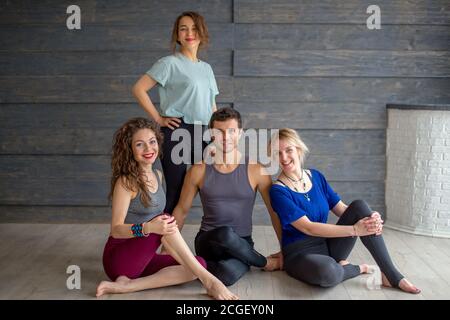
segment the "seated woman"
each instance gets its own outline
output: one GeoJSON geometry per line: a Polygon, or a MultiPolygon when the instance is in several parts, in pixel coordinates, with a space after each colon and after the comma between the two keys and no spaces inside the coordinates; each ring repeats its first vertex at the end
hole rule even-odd
{"type": "Polygon", "coordinates": [[[353,202],[348,206],[342,202],[321,173],[315,169],[308,170],[303,168],[303,160],[308,149],[294,129],[280,129],[279,134],[272,137],[272,155],[278,154],[281,171],[277,181],[271,186],[270,195],[272,206],[279,216],[282,227],[282,247],[284,262],[284,268],[289,275],[303,282],[324,287],[332,287],[347,279],[369,272],[369,266],[365,264],[359,265],[352,265],[346,260],[359,237],[374,258],[382,273],[382,282],[384,286],[395,287],[407,292],[416,294],[421,291],[408,281],[396,268],[392,262],[382,236],[382,221],[378,212],[373,212],[369,207],[366,202],[359,200],[353,202]],[[337,225],[327,224],[329,209],[339,218],[337,225]]]}
{"type": "Polygon", "coordinates": [[[160,154],[162,135],[157,124],[144,118],[136,118],[128,121],[115,132],[112,156],[112,173],[110,199],[112,199],[112,217],[111,232],[104,249],[103,264],[105,272],[112,281],[102,281],[97,288],[97,297],[109,293],[124,293],[179,284],[198,279],[202,282],[209,295],[216,299],[225,299],[234,300],[238,298],[226,288],[223,283],[206,270],[206,264],[202,258],[194,256],[181,236],[173,217],[163,213],[166,202],[165,194],[162,185],[162,174],[151,167],[160,154]],[[155,253],[162,242],[169,255],[155,253]]]}

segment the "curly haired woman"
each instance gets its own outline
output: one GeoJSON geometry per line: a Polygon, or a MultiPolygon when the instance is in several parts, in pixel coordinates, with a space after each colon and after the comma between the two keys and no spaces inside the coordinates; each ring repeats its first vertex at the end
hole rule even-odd
{"type": "Polygon", "coordinates": [[[97,288],[97,297],[110,293],[125,293],[180,284],[199,278],[206,289],[208,294],[216,299],[237,299],[237,297],[226,288],[223,283],[207,271],[205,261],[200,257],[194,257],[181,235],[173,217],[164,213],[166,199],[162,184],[162,173],[153,169],[154,162],[160,155],[160,149],[163,138],[158,125],[154,122],[144,118],[133,118],[115,132],[112,154],[112,171],[110,199],[112,203],[112,215],[111,232],[104,249],[103,264],[105,272],[112,281],[102,281],[97,288]],[[169,255],[158,254],[157,250],[162,242],[169,255]]]}

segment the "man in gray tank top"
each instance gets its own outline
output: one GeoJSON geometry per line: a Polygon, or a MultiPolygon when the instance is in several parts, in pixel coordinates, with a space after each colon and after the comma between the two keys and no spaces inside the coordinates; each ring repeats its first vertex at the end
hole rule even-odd
{"type": "Polygon", "coordinates": [[[199,232],[195,239],[195,248],[197,255],[202,256],[207,262],[208,270],[217,277],[226,285],[232,285],[244,275],[253,266],[271,270],[279,269],[282,264],[282,258],[280,253],[266,258],[255,250],[251,235],[252,231],[252,214],[257,190],[260,192],[270,215],[273,226],[279,240],[281,243],[281,229],[278,217],[270,205],[269,189],[272,183],[271,176],[265,173],[264,167],[257,163],[252,163],[238,151],[239,138],[242,132],[242,122],[239,112],[231,108],[223,108],[218,110],[212,115],[209,126],[213,129],[214,143],[217,149],[210,165],[204,162],[193,165],[187,172],[179,201],[173,212],[180,231],[195,197],[199,191],[203,209],[203,215],[199,232]]]}

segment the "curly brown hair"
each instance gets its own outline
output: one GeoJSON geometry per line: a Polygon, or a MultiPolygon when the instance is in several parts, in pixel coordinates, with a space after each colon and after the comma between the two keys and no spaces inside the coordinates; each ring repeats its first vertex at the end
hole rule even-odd
{"type": "Polygon", "coordinates": [[[178,32],[180,21],[183,17],[187,16],[193,19],[193,21],[197,30],[197,33],[200,39],[199,49],[204,49],[207,45],[209,41],[209,35],[207,26],[205,20],[202,15],[196,12],[191,11],[187,11],[180,14],[174,23],[172,32],[171,43],[171,49],[173,53],[175,53],[177,44],[181,44],[178,40],[178,32]]]}
{"type": "Polygon", "coordinates": [[[132,147],[132,139],[134,134],[141,129],[149,129],[154,132],[159,148],[158,157],[162,156],[161,148],[163,140],[163,134],[161,133],[159,125],[155,122],[146,118],[138,117],[129,120],[125,123],[115,132],[113,141],[111,167],[112,168],[111,187],[110,192],[108,197],[111,202],[115,185],[118,179],[122,177],[121,181],[126,190],[134,192],[140,191],[141,195],[140,198],[145,207],[149,207],[151,202],[147,187],[147,181],[146,177],[138,163],[134,157],[132,147]]]}

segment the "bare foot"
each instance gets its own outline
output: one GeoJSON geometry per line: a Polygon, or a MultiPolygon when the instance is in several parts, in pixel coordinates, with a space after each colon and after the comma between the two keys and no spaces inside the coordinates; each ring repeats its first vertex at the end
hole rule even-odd
{"type": "MultiPolygon", "coordinates": [[[[408,293],[417,294],[421,292],[421,290],[415,286],[405,278],[401,279],[398,286],[399,286],[399,289],[403,291],[408,293]]],[[[382,273],[382,282],[383,286],[388,287],[392,287],[392,286],[388,280],[384,273],[382,273]]]]}
{"type": "Polygon", "coordinates": [[[267,263],[264,267],[263,270],[267,271],[271,271],[280,270],[280,260],[281,259],[272,257],[268,256],[270,257],[266,257],[267,261],[267,263]]]}
{"type": "Polygon", "coordinates": [[[371,273],[370,266],[367,264],[362,264],[360,265],[359,266],[361,275],[362,274],[364,274],[371,273]]]}
{"type": "Polygon", "coordinates": [[[420,289],[415,286],[405,278],[403,278],[399,283],[399,288],[404,291],[410,293],[414,294],[418,294],[422,291],[420,289]]]}
{"type": "Polygon", "coordinates": [[[105,294],[114,293],[124,293],[128,291],[128,285],[131,281],[128,277],[124,276],[119,276],[116,280],[115,282],[107,281],[102,281],[97,288],[96,297],[99,297],[105,294]]]}
{"type": "MultiPolygon", "coordinates": [[[[360,274],[363,274],[370,273],[370,266],[366,264],[363,264],[359,265],[360,270],[360,274]]],[[[340,263],[339,264],[343,266],[348,265],[350,262],[346,260],[342,260],[338,262],[340,263]]]]}
{"type": "Polygon", "coordinates": [[[205,287],[207,291],[207,294],[217,300],[238,300],[238,297],[226,288],[226,286],[218,279],[214,277],[206,283],[205,282],[205,287]]]}

